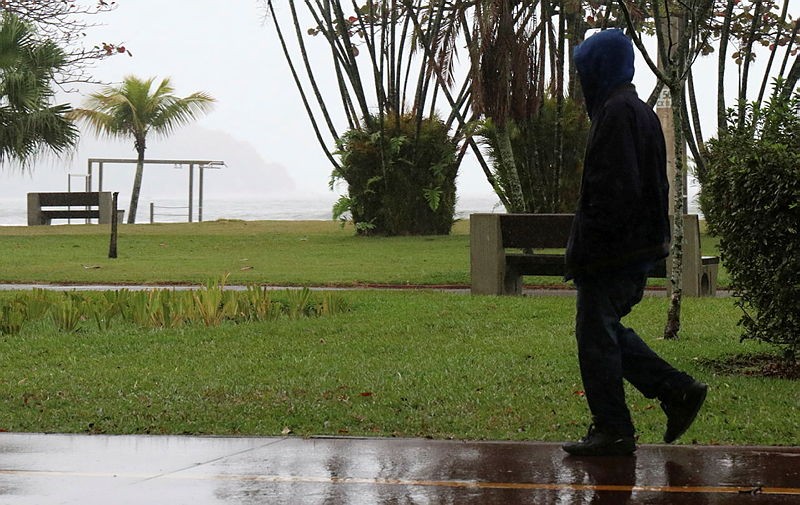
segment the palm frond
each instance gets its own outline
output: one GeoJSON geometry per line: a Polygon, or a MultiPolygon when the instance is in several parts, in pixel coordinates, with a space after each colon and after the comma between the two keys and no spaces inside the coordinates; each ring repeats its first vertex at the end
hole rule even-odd
{"type": "Polygon", "coordinates": [[[184,98],[169,101],[153,119],[152,123],[153,131],[161,135],[165,135],[170,133],[176,128],[187,124],[194,120],[202,114],[210,110],[215,100],[209,95],[205,93],[199,92],[184,98]]]}
{"type": "Polygon", "coordinates": [[[32,158],[49,151],[60,155],[77,144],[78,132],[68,116],[70,109],[69,105],[50,105],[54,95],[52,87],[54,73],[66,63],[65,54],[54,42],[38,40],[34,29],[13,15],[6,12],[0,18],[0,105],[0,163],[9,160],[19,161],[24,167],[32,158]]]}

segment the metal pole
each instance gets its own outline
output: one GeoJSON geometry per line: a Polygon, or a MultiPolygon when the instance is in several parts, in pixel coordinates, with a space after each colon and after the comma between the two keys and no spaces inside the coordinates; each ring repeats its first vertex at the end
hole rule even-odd
{"type": "Polygon", "coordinates": [[[154,222],[154,202],[150,202],[150,224],[153,224],[154,222]]]}
{"type": "MultiPolygon", "coordinates": [[[[85,185],[85,190],[87,193],[90,192],[90,186],[91,182],[90,175],[88,175],[84,177],[85,185]]],[[[85,222],[87,224],[91,223],[91,219],[86,217],[85,222]]],[[[90,206],[86,205],[85,210],[90,210],[90,206]]],[[[99,218],[98,221],[99,223],[99,218]]]]}
{"type": "Polygon", "coordinates": [[[203,220],[202,214],[203,210],[203,203],[204,181],[204,165],[199,165],[199,178],[198,211],[198,222],[202,222],[203,220]]]}
{"type": "Polygon", "coordinates": [[[189,169],[189,191],[188,214],[188,222],[192,224],[193,216],[193,197],[194,171],[193,173],[194,168],[194,164],[190,162],[189,169]]]}
{"type": "MultiPolygon", "coordinates": [[[[68,179],[68,192],[71,192],[71,182],[72,174],[69,174],[67,175],[68,179]]],[[[71,220],[69,217],[67,220],[68,225],[69,224],[71,224],[71,220]]],[[[68,205],[67,209],[69,210],[70,208],[68,205]]]]}
{"type": "Polygon", "coordinates": [[[87,188],[87,192],[91,192],[92,180],[92,165],[91,161],[87,161],[87,171],[88,177],[87,182],[88,180],[87,188]]]}
{"type": "Polygon", "coordinates": [[[102,193],[103,187],[103,162],[99,162],[99,172],[98,191],[102,193]]]}

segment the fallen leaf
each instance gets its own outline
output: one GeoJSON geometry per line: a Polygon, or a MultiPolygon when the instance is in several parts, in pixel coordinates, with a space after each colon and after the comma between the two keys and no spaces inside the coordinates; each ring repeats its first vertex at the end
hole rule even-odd
{"type": "Polygon", "coordinates": [[[242,271],[252,270],[255,267],[249,266],[244,266],[239,269],[242,271]]]}
{"type": "Polygon", "coordinates": [[[281,434],[285,436],[290,434],[293,432],[291,428],[285,426],[281,432],[281,434]]]}
{"type": "Polygon", "coordinates": [[[82,265],[84,269],[100,269],[101,267],[102,266],[96,265],[82,265]]]}

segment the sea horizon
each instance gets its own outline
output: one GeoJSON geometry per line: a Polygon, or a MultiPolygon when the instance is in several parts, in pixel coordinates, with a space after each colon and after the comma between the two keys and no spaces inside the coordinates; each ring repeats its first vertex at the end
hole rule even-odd
{"type": "MultiPolygon", "coordinates": [[[[204,199],[202,209],[202,221],[231,220],[257,221],[262,220],[300,221],[309,220],[332,220],[332,207],[339,195],[303,195],[236,198],[208,197],[204,199]]],[[[153,223],[170,223],[189,222],[189,209],[186,199],[168,198],[140,200],[137,216],[137,225],[150,223],[151,202],[153,204],[153,223]]],[[[469,214],[481,212],[504,212],[504,208],[499,204],[499,199],[483,196],[464,196],[457,199],[456,212],[456,219],[468,218],[469,214]]],[[[0,226],[27,226],[27,201],[25,197],[0,198],[0,226]]],[[[192,207],[192,222],[200,222],[198,204],[195,200],[192,207]]],[[[67,220],[57,220],[55,224],[68,224],[67,220]]],[[[72,220],[73,225],[84,220],[72,220]]]]}
{"type": "MultiPolygon", "coordinates": [[[[192,206],[192,222],[204,221],[231,220],[257,221],[262,220],[297,221],[319,221],[332,220],[332,207],[339,195],[270,195],[263,197],[213,197],[204,199],[201,218],[197,200],[192,206]]],[[[151,202],[153,205],[153,223],[172,223],[189,222],[189,210],[187,200],[176,198],[141,199],[137,216],[137,225],[150,223],[151,202]]],[[[497,198],[484,195],[460,195],[456,204],[455,219],[467,219],[472,213],[501,213],[506,211],[497,198]]],[[[0,197],[0,226],[27,226],[27,201],[25,197],[0,197]]],[[[701,214],[696,204],[690,199],[688,213],[701,214]]],[[[65,220],[57,220],[55,224],[70,224],[65,220]]],[[[73,220],[72,224],[80,223],[84,220],[73,220]]]]}

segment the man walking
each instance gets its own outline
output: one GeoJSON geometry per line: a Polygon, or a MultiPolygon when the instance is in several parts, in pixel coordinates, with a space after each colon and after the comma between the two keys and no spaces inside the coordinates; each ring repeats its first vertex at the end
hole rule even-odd
{"type": "Polygon", "coordinates": [[[670,443],[682,435],[694,420],[706,397],[707,387],[664,361],[631,329],[620,322],[642,298],[647,275],[657,262],[668,255],[670,238],[665,142],[657,115],[638,96],[631,82],[634,74],[634,55],[631,40],[621,30],[606,30],[591,36],[574,50],[574,58],[591,123],[585,156],[580,198],[566,252],[567,278],[574,280],[577,288],[576,332],[580,370],[592,419],[588,434],[578,442],[564,444],[563,449],[572,455],[626,455],[635,452],[634,427],[625,401],[623,378],[648,398],[658,398],[667,417],[664,441],[670,443]]]}

